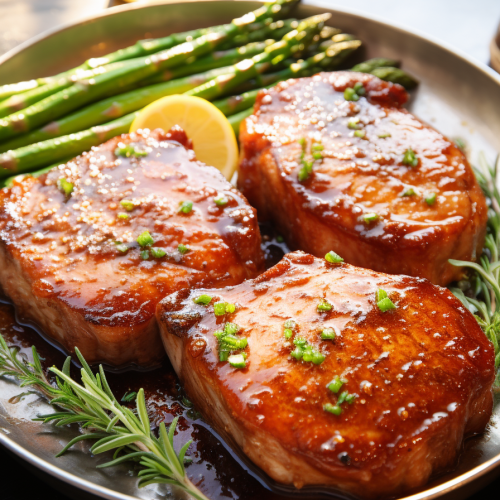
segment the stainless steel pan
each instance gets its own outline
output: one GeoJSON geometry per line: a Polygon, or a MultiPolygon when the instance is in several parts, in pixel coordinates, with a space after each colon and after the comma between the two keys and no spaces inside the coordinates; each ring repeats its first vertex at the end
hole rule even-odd
{"type": "MultiPolygon", "coordinates": [[[[330,8],[327,0],[306,0],[298,9],[297,16],[306,16],[325,11],[332,12],[331,24],[360,37],[365,43],[366,57],[384,56],[403,60],[403,67],[422,81],[409,104],[412,111],[450,137],[461,137],[467,142],[469,157],[473,163],[481,150],[490,158],[500,149],[500,76],[488,68],[471,60],[467,56],[415,32],[349,11],[330,8]]],[[[115,7],[83,21],[43,34],[0,57],[0,83],[9,83],[41,76],[47,76],[69,68],[90,57],[98,56],[133,43],[139,39],[166,35],[170,33],[223,23],[256,7],[257,2],[241,1],[194,1],[174,2],[164,1],[115,7]]],[[[95,495],[107,499],[154,498],[169,496],[164,489],[153,487],[139,491],[136,487],[136,479],[122,469],[96,470],[95,466],[99,461],[83,451],[69,454],[57,459],[53,456],[73,433],[68,429],[58,429],[31,422],[30,418],[45,404],[32,395],[15,405],[8,401],[21,390],[11,382],[0,379],[0,442],[18,456],[44,472],[77,489],[83,495],[95,495]]],[[[465,450],[456,470],[432,482],[426,489],[406,498],[406,500],[427,500],[446,497],[458,500],[471,494],[492,479],[500,469],[500,404],[498,404],[489,429],[485,436],[466,443],[465,450]]]]}

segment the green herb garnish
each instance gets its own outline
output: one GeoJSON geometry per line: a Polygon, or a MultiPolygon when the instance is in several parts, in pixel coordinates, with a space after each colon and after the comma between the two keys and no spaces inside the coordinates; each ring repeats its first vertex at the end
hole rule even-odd
{"type": "Polygon", "coordinates": [[[333,307],[326,299],[322,299],[322,300],[317,306],[317,311],[320,312],[326,312],[331,311],[333,307]]]}
{"type": "Polygon", "coordinates": [[[151,255],[155,258],[161,258],[165,256],[166,255],[166,251],[163,249],[159,247],[154,247],[150,249],[151,255]]]}
{"type": "Polygon", "coordinates": [[[211,296],[206,294],[203,294],[193,299],[193,302],[197,304],[205,305],[205,306],[209,304],[211,302],[212,298],[211,296]]]}
{"type": "Polygon", "coordinates": [[[126,220],[130,218],[131,217],[127,214],[122,212],[123,213],[118,213],[117,218],[122,220],[126,220]]]}
{"type": "Polygon", "coordinates": [[[125,244],[121,242],[117,241],[115,242],[116,248],[117,250],[122,253],[126,253],[129,249],[129,247],[125,244]]]}
{"type": "Polygon", "coordinates": [[[143,157],[148,155],[147,151],[140,150],[131,144],[127,144],[127,145],[120,146],[116,148],[114,152],[115,156],[130,157],[132,156],[137,157],[143,157]]]}
{"type": "Polygon", "coordinates": [[[215,204],[219,207],[223,207],[228,204],[228,198],[223,195],[221,195],[215,198],[214,199],[215,204]]]}
{"type": "Polygon", "coordinates": [[[228,357],[228,361],[229,363],[232,367],[241,369],[246,367],[246,362],[245,357],[241,354],[236,354],[228,357]]]}
{"type": "Polygon", "coordinates": [[[361,129],[361,125],[359,124],[360,120],[357,116],[356,118],[351,118],[353,119],[349,120],[347,125],[349,129],[353,130],[357,130],[361,129]]]}
{"type": "Polygon", "coordinates": [[[154,240],[150,234],[147,230],[140,234],[136,241],[141,247],[145,247],[150,246],[154,244],[154,240]]]}
{"type": "Polygon", "coordinates": [[[132,201],[124,199],[120,201],[120,205],[127,211],[129,212],[133,210],[135,207],[134,203],[132,201]]]}
{"type": "Polygon", "coordinates": [[[417,194],[413,187],[411,187],[404,190],[401,196],[404,197],[408,197],[413,196],[417,194]]]}
{"type": "Polygon", "coordinates": [[[357,101],[359,100],[359,96],[354,89],[355,88],[349,88],[349,87],[344,90],[344,97],[346,101],[357,101]]]}
{"type": "Polygon", "coordinates": [[[338,393],[342,386],[347,382],[345,379],[341,379],[339,376],[335,376],[333,380],[329,383],[327,387],[330,391],[334,393],[338,393]]]}
{"type": "Polygon", "coordinates": [[[177,249],[180,254],[183,255],[187,254],[191,250],[188,246],[181,243],[181,244],[178,245],[177,249]]]}
{"type": "Polygon", "coordinates": [[[332,328],[326,328],[321,331],[321,339],[326,340],[332,340],[336,338],[335,330],[332,328]]]}
{"type": "Polygon", "coordinates": [[[376,302],[379,309],[383,312],[387,312],[387,311],[396,309],[395,305],[388,296],[386,291],[382,289],[379,289],[376,293],[376,302]]]}
{"type": "Polygon", "coordinates": [[[363,130],[356,130],[353,135],[356,137],[361,138],[365,138],[366,134],[367,133],[363,130]]]}
{"type": "Polygon", "coordinates": [[[334,405],[330,403],[326,403],[323,407],[324,411],[331,413],[338,416],[341,415],[342,411],[342,410],[339,405],[334,405]]]}
{"type": "Polygon", "coordinates": [[[337,254],[337,253],[333,251],[329,251],[325,256],[325,260],[330,263],[334,264],[338,264],[344,262],[344,259],[337,254]]]}
{"type": "Polygon", "coordinates": [[[382,134],[378,134],[378,138],[387,138],[391,137],[391,134],[389,133],[380,133],[382,134]]]}
{"type": "Polygon", "coordinates": [[[193,206],[193,202],[188,200],[186,201],[181,201],[179,204],[179,209],[178,211],[179,213],[188,214],[192,211],[193,206]]]}
{"type": "Polygon", "coordinates": [[[149,250],[142,250],[140,253],[140,255],[141,259],[146,260],[149,258],[150,254],[149,255],[149,250]]]}
{"type": "Polygon", "coordinates": [[[367,213],[363,214],[362,219],[366,224],[369,224],[378,220],[379,219],[379,215],[377,213],[373,212],[369,213],[367,213]]]}
{"type": "Polygon", "coordinates": [[[415,152],[410,148],[405,151],[402,161],[402,163],[411,167],[417,167],[418,165],[418,158],[415,152]]]}
{"type": "Polygon", "coordinates": [[[434,205],[436,201],[437,198],[436,193],[429,193],[425,198],[425,202],[430,206],[434,205]]]}
{"type": "Polygon", "coordinates": [[[58,180],[57,185],[59,190],[67,197],[69,197],[72,193],[74,189],[74,184],[68,181],[64,178],[62,178],[58,180]]]}

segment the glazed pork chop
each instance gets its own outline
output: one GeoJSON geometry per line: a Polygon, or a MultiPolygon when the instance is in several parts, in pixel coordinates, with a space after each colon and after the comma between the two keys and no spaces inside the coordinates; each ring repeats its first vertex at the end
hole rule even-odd
{"type": "Polygon", "coordinates": [[[213,426],[276,481],[299,488],[310,485],[331,487],[367,498],[397,495],[424,484],[430,476],[453,466],[464,437],[483,431],[492,412],[492,384],[494,380],[494,350],[474,318],[448,290],[433,285],[425,279],[389,275],[344,264],[332,264],[301,252],[289,254],[260,277],[226,289],[181,290],[159,302],[157,316],[166,350],[191,400],[213,426]]]}
{"type": "Polygon", "coordinates": [[[476,260],[483,248],[487,216],[485,199],[464,154],[448,139],[401,107],[407,100],[407,92],[398,85],[382,81],[373,76],[354,72],[333,72],[285,82],[259,94],[253,115],[243,123],[240,131],[241,157],[238,186],[258,212],[259,218],[272,220],[291,248],[298,249],[323,257],[330,249],[337,251],[351,264],[393,274],[404,274],[426,278],[442,286],[461,277],[462,270],[449,264],[448,259],[476,260]]]}
{"type": "Polygon", "coordinates": [[[184,287],[233,285],[258,275],[263,265],[260,234],[254,210],[240,193],[232,187],[216,169],[197,162],[184,131],[174,128],[169,134],[148,131],[118,137],[38,178],[27,176],[0,192],[0,285],[13,302],[21,319],[36,323],[49,336],[71,353],[76,345],[89,362],[105,362],[117,366],[130,363],[147,366],[155,364],[164,354],[155,318],[155,306],[163,297],[184,287]]]}

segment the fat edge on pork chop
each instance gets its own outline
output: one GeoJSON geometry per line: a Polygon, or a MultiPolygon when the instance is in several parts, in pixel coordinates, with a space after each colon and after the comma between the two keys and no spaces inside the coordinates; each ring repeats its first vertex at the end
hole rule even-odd
{"type": "Polygon", "coordinates": [[[476,260],[482,251],[486,229],[487,209],[484,197],[464,153],[452,142],[401,107],[409,97],[402,87],[365,74],[352,72],[333,72],[285,82],[259,93],[253,115],[246,119],[240,130],[241,157],[238,186],[258,212],[259,219],[270,219],[292,249],[299,249],[321,257],[331,250],[338,252],[351,264],[388,273],[424,277],[436,284],[444,285],[461,277],[462,270],[448,263],[448,259],[476,260]]]}
{"type": "Polygon", "coordinates": [[[217,169],[197,162],[184,131],[175,127],[169,134],[145,131],[115,138],[38,178],[27,176],[0,192],[0,287],[13,302],[20,317],[34,323],[71,353],[76,345],[89,362],[104,362],[117,366],[132,363],[147,366],[157,363],[164,354],[154,314],[158,300],[183,287],[231,285],[258,275],[263,266],[260,234],[254,209],[248,205],[245,198],[226,181],[217,169]]]}
{"type": "Polygon", "coordinates": [[[300,252],[286,255],[281,262],[254,280],[223,289],[181,290],[158,304],[157,316],[166,350],[190,399],[216,429],[276,481],[300,488],[306,486],[329,486],[367,498],[397,495],[425,484],[431,475],[453,468],[464,437],[482,432],[491,416],[495,352],[474,318],[450,292],[423,279],[389,275],[344,264],[334,265],[300,252]],[[227,313],[227,303],[236,305],[234,313],[227,313]]]}

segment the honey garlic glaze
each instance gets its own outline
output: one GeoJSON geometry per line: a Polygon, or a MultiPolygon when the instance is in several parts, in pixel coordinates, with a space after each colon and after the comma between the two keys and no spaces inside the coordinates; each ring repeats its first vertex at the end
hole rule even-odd
{"type": "Polygon", "coordinates": [[[491,416],[494,372],[494,353],[491,345],[473,317],[448,290],[434,286],[426,280],[400,276],[396,277],[343,264],[333,265],[297,251],[285,256],[281,262],[256,279],[225,289],[182,290],[160,302],[157,313],[164,342],[173,365],[183,385],[197,407],[217,430],[232,440],[260,467],[275,480],[300,487],[307,485],[330,485],[366,498],[393,496],[426,483],[431,474],[446,470],[455,463],[464,436],[482,432],[491,416]],[[220,341],[214,333],[223,331],[228,323],[239,325],[238,336],[247,339],[245,368],[238,368],[219,360],[220,341]],[[316,363],[293,356],[298,340],[309,345],[325,359],[316,363]],[[215,316],[213,302],[235,303],[236,313],[215,316]],[[377,292],[384,289],[396,308],[384,311],[377,305],[377,292]],[[344,390],[349,394],[335,414],[324,409],[336,405],[344,390]],[[194,303],[201,293],[213,298],[210,305],[194,303]],[[334,391],[328,387],[336,379],[343,381],[341,390],[334,391]],[[333,339],[324,340],[321,333],[326,329],[334,332],[333,339]],[[285,327],[293,331],[287,338],[285,327]]]}
{"type": "Polygon", "coordinates": [[[475,260],[482,251],[486,227],[487,211],[484,197],[465,156],[453,142],[403,108],[408,96],[401,86],[382,81],[373,76],[354,72],[332,72],[281,83],[271,89],[260,92],[252,115],[242,124],[240,135],[242,154],[238,186],[258,212],[259,218],[272,221],[291,247],[322,257],[330,250],[336,251],[349,263],[378,271],[424,277],[436,284],[444,285],[460,277],[461,269],[448,264],[448,259],[475,260]],[[304,172],[307,162],[311,162],[311,172],[304,172]],[[361,86],[360,96],[353,91],[356,85],[361,86]]]}

